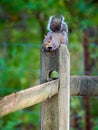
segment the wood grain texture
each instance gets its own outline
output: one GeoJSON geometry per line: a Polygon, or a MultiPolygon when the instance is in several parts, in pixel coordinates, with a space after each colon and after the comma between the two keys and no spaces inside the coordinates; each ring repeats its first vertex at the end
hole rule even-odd
{"type": "MultiPolygon", "coordinates": [[[[59,119],[58,114],[58,94],[54,96],[50,99],[49,99],[46,101],[42,103],[41,104],[41,111],[40,109],[41,113],[41,130],[58,130],[59,126],[58,126],[59,124],[58,117],[59,119]]],[[[48,51],[41,51],[41,83],[42,83],[46,82],[50,80],[49,74],[53,71],[57,71],[58,73],[59,63],[59,50],[55,50],[57,51],[46,52],[48,51]]]]}
{"type": "Polygon", "coordinates": [[[59,80],[53,80],[55,81],[48,82],[44,84],[39,85],[35,87],[29,88],[25,90],[23,90],[19,92],[14,93],[10,95],[6,96],[1,100],[0,101],[0,116],[3,116],[9,113],[14,112],[21,109],[28,107],[41,102],[46,101],[44,100],[49,99],[58,92],[58,88],[59,80]]]}
{"type": "Polygon", "coordinates": [[[69,105],[70,100],[69,96],[70,97],[70,64],[69,53],[66,45],[62,44],[58,50],[49,52],[50,51],[41,51],[41,83],[45,82],[49,80],[49,74],[53,71],[57,71],[59,74],[60,83],[59,90],[58,94],[53,97],[50,99],[41,104],[41,130],[69,130],[69,116],[70,112],[69,111],[70,105],[69,105]]]}
{"type": "MultiPolygon", "coordinates": [[[[20,91],[16,93],[14,93],[4,97],[4,98],[0,100],[0,116],[3,116],[9,113],[14,112],[21,109],[25,108],[44,101],[48,99],[52,100],[52,96],[56,97],[55,94],[57,95],[59,86],[59,79],[52,81],[39,85],[35,86],[36,87],[29,88],[25,90],[20,91]]],[[[70,79],[70,95],[73,96],[98,96],[98,76],[71,76],[70,79]]],[[[53,108],[53,103],[52,106],[53,108]]],[[[65,91],[64,92],[65,94],[65,91]]]]}
{"type": "Polygon", "coordinates": [[[98,76],[71,76],[70,81],[70,87],[71,91],[70,95],[73,96],[98,96],[98,76]]]}
{"type": "Polygon", "coordinates": [[[61,47],[60,45],[59,54],[59,71],[60,87],[58,93],[58,99],[59,115],[59,126],[58,130],[69,130],[70,123],[69,125],[70,118],[69,120],[70,114],[70,55],[66,45],[63,45],[63,43],[61,47]]]}

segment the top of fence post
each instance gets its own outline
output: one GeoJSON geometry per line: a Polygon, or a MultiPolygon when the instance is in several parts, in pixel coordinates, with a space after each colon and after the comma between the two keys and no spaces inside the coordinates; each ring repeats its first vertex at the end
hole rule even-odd
{"type": "Polygon", "coordinates": [[[62,44],[61,44],[60,48],[57,49],[57,50],[49,52],[47,51],[41,51],[41,83],[47,82],[49,79],[49,74],[53,71],[57,71],[59,74],[60,84],[59,89],[59,93],[41,104],[41,130],[69,130],[69,97],[70,93],[69,89],[70,89],[69,83],[70,75],[70,68],[69,57],[69,53],[66,45],[62,44]]]}

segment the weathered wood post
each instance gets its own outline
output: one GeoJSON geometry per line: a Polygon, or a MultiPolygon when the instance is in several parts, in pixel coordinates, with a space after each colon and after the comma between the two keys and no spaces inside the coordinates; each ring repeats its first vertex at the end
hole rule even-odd
{"type": "Polygon", "coordinates": [[[68,50],[66,45],[62,44],[61,44],[60,48],[57,50],[49,52],[47,51],[41,51],[41,83],[47,82],[49,79],[49,74],[53,71],[57,71],[59,74],[59,78],[60,82],[59,86],[59,90],[58,94],[54,96],[46,101],[42,103],[41,104],[41,130],[69,130],[69,118],[70,110],[69,112],[70,106],[70,59],[68,50]]]}

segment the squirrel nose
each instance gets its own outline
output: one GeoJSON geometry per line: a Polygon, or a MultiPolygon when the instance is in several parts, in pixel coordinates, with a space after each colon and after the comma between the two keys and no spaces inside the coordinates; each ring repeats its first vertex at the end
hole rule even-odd
{"type": "Polygon", "coordinates": [[[52,46],[47,47],[48,50],[51,50],[52,48],[52,46]]]}

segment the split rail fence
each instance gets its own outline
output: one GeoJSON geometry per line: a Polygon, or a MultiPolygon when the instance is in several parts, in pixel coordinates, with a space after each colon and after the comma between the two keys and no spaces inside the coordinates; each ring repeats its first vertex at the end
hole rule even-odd
{"type": "Polygon", "coordinates": [[[98,76],[70,76],[70,55],[66,45],[62,44],[58,50],[49,52],[41,50],[41,71],[40,80],[41,84],[34,87],[29,88],[9,95],[0,100],[0,116],[3,116],[15,111],[23,109],[38,103],[41,103],[41,108],[40,112],[41,120],[41,130],[69,130],[70,124],[69,125],[70,107],[70,96],[98,96],[98,76]],[[53,79],[49,76],[53,71],[57,71],[59,75],[59,79],[53,79]]]}

